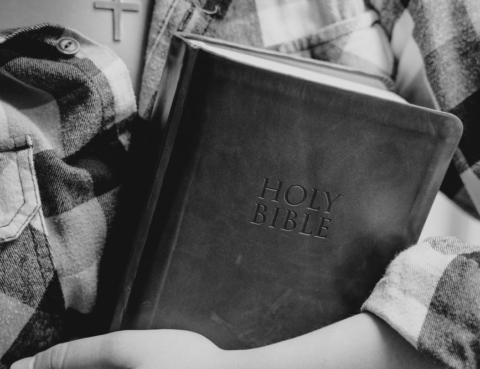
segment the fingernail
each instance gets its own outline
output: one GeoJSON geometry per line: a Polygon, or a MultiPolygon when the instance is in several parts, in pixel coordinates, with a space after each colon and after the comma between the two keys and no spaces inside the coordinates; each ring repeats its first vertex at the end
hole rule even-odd
{"type": "Polygon", "coordinates": [[[33,369],[34,367],[35,357],[29,357],[17,361],[11,365],[10,369],[33,369]]]}

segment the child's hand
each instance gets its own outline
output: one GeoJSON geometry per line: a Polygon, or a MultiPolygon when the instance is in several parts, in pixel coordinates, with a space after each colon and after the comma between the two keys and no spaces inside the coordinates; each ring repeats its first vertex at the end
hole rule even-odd
{"type": "Polygon", "coordinates": [[[13,364],[11,369],[77,369],[86,368],[93,369],[97,368],[108,369],[134,369],[138,368],[147,369],[193,368],[197,369],[208,368],[225,368],[227,360],[233,352],[223,351],[201,335],[185,331],[173,330],[153,330],[151,331],[124,331],[70,342],[58,345],[38,354],[34,357],[23,359],[13,364]]]}

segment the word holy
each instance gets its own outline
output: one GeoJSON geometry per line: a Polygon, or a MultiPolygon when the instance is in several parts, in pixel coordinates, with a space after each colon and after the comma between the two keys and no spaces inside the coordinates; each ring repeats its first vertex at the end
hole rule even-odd
{"type": "Polygon", "coordinates": [[[269,178],[264,178],[260,196],[257,198],[274,203],[268,205],[258,202],[255,203],[255,210],[252,219],[250,223],[256,225],[266,225],[271,228],[278,228],[283,231],[290,232],[296,231],[299,235],[310,236],[322,239],[326,239],[328,235],[329,227],[332,221],[332,209],[342,195],[338,194],[334,195],[328,191],[320,191],[314,188],[308,189],[300,185],[294,184],[287,187],[284,182],[278,181],[274,185],[269,178]],[[299,207],[298,211],[290,209],[285,206],[286,205],[291,208],[299,207]],[[321,209],[324,211],[320,216],[321,209]]]}

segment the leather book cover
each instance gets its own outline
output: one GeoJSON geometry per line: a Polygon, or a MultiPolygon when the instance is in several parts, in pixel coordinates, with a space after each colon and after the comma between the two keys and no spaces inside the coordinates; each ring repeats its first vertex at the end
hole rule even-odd
{"type": "MultiPolygon", "coordinates": [[[[112,329],[174,328],[198,332],[225,349],[256,347],[304,334],[357,313],[395,254],[416,242],[461,134],[461,123],[452,115],[300,78],[247,64],[212,52],[191,41],[211,42],[198,36],[179,35],[173,39],[154,112],[148,149],[151,164],[144,178],[147,190],[137,195],[142,207],[129,265],[125,274],[112,329]]],[[[239,47],[236,51],[262,55],[262,51],[239,47]]],[[[268,58],[276,58],[275,53],[267,53],[268,58]]]]}

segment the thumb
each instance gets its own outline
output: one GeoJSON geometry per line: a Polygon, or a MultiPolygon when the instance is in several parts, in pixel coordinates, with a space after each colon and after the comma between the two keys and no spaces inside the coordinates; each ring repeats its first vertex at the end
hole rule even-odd
{"type": "Polygon", "coordinates": [[[23,359],[12,364],[11,369],[82,369],[86,368],[93,369],[106,369],[113,368],[118,369],[130,367],[135,367],[132,355],[128,355],[127,351],[122,343],[121,335],[115,333],[106,335],[77,340],[57,345],[32,357],[23,359]]]}

